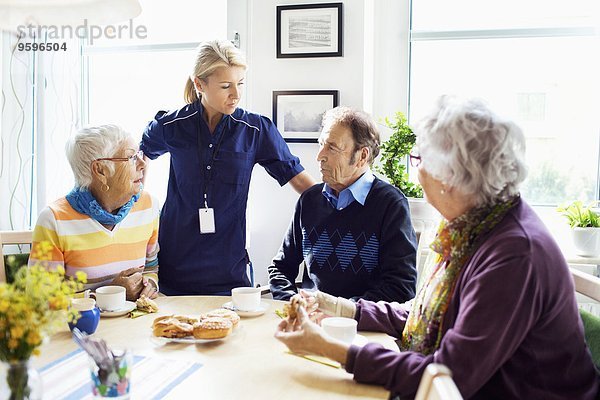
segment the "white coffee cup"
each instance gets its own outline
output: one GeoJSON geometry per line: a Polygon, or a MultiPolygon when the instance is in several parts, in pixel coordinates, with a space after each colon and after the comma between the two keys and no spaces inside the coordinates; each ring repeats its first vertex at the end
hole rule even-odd
{"type": "Polygon", "coordinates": [[[103,286],[96,289],[95,292],[89,295],[95,297],[98,307],[103,311],[114,311],[119,310],[124,308],[126,304],[126,289],[121,286],[103,286]]]}
{"type": "Polygon", "coordinates": [[[239,287],[232,289],[232,302],[235,309],[242,311],[254,311],[260,309],[261,292],[261,288],[245,287],[239,287]]]}
{"type": "Polygon", "coordinates": [[[351,318],[339,317],[330,317],[322,320],[321,325],[324,331],[330,336],[337,339],[347,343],[352,343],[357,333],[357,321],[351,318]]]}

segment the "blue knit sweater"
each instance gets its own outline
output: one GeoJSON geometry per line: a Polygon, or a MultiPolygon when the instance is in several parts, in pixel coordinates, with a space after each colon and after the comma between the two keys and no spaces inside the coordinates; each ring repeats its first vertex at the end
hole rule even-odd
{"type": "Polygon", "coordinates": [[[366,199],[364,206],[355,201],[342,210],[335,210],[322,194],[323,183],[316,185],[304,192],[297,203],[295,213],[281,247],[269,269],[271,290],[275,299],[286,300],[296,293],[295,280],[299,271],[299,265],[305,260],[306,266],[301,287],[310,289],[315,288],[332,295],[355,299],[362,298],[374,301],[382,300],[402,302],[412,299],[415,294],[416,272],[416,236],[411,223],[408,203],[404,195],[396,188],[376,178],[366,199]]]}

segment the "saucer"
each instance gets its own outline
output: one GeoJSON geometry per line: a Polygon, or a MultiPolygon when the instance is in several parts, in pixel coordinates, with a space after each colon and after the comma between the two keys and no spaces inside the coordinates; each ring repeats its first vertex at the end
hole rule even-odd
{"type": "Polygon", "coordinates": [[[255,310],[249,311],[243,310],[239,310],[234,307],[232,302],[228,302],[224,304],[221,307],[235,312],[241,317],[254,317],[262,315],[265,313],[269,306],[269,304],[265,302],[261,302],[259,308],[255,310]]]}
{"type": "Polygon", "coordinates": [[[102,317],[116,317],[125,315],[130,312],[136,308],[136,306],[135,302],[127,301],[126,301],[124,307],[120,309],[108,311],[109,310],[101,310],[100,315],[102,317]]]}

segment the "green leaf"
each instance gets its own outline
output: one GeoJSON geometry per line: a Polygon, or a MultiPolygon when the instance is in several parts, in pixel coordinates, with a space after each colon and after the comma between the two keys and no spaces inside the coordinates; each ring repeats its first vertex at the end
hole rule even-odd
{"type": "Polygon", "coordinates": [[[411,127],[407,123],[407,119],[403,113],[397,111],[393,121],[386,117],[384,122],[393,132],[389,139],[381,145],[381,165],[375,167],[375,171],[382,174],[387,177],[391,184],[399,189],[408,197],[423,197],[422,187],[418,184],[409,181],[409,177],[406,167],[408,155],[416,143],[416,138],[411,127]]]}
{"type": "Polygon", "coordinates": [[[557,208],[557,211],[566,218],[569,224],[572,228],[579,227],[600,227],[600,218],[598,212],[593,209],[598,205],[597,201],[591,203],[587,205],[583,205],[582,201],[574,201],[567,205],[562,205],[557,208]]]}

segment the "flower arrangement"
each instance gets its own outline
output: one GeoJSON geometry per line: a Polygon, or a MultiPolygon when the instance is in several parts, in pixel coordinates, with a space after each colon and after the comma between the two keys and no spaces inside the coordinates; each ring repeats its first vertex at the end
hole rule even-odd
{"type": "MultiPolygon", "coordinates": [[[[44,338],[65,324],[78,318],[78,312],[69,308],[70,301],[74,294],[82,289],[86,279],[85,274],[81,273],[75,279],[65,278],[65,269],[61,267],[51,270],[42,265],[36,265],[21,268],[16,272],[13,283],[0,283],[0,360],[15,365],[29,359],[31,355],[39,355],[39,348],[44,338]]],[[[23,387],[27,382],[27,369],[15,369],[7,375],[8,385],[12,393],[12,397],[17,399],[28,398],[27,388],[23,387]]],[[[50,243],[41,243],[38,250],[40,254],[35,254],[36,259],[48,261],[51,248],[50,243]]]]}

